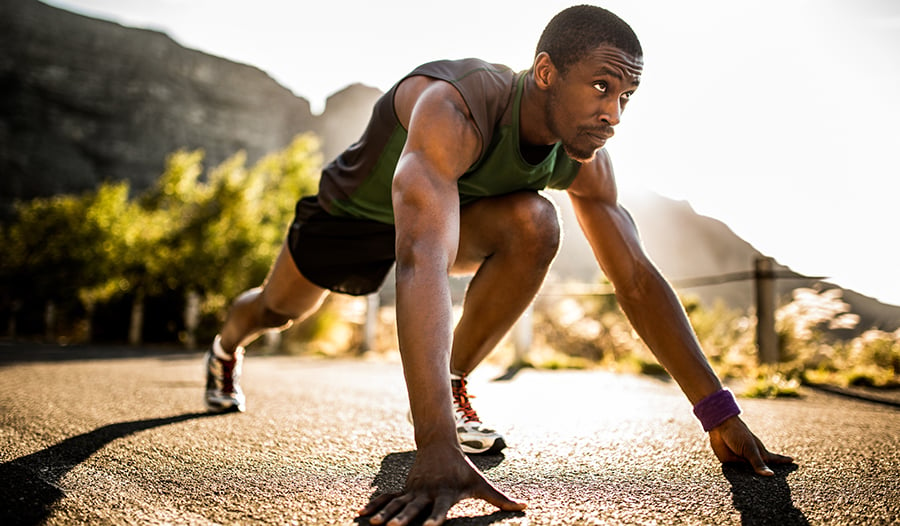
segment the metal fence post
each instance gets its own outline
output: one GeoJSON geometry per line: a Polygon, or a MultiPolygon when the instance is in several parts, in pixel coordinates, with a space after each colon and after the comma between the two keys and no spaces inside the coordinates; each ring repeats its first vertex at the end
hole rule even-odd
{"type": "Polygon", "coordinates": [[[757,332],[758,359],[761,364],[773,364],[778,362],[780,358],[778,339],[775,328],[775,309],[776,305],[775,288],[774,262],[772,258],[764,257],[757,257],[755,261],[755,277],[757,332]]]}
{"type": "Polygon", "coordinates": [[[514,359],[514,365],[518,366],[525,363],[525,359],[531,347],[533,339],[533,315],[534,307],[532,302],[525,310],[515,324],[513,330],[514,350],[515,354],[514,359]]]}
{"type": "Polygon", "coordinates": [[[374,350],[376,346],[377,329],[380,304],[380,297],[378,293],[374,293],[366,296],[366,313],[362,346],[361,351],[365,352],[374,350]]]}

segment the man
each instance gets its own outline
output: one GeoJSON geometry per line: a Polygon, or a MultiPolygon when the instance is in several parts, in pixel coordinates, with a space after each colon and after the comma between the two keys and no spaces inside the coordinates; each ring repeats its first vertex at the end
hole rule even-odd
{"type": "Polygon", "coordinates": [[[767,463],[791,462],[790,458],[770,453],[740,420],[734,398],[723,388],[705,359],[677,297],[644,253],[630,215],[618,204],[612,165],[604,147],[640,81],[643,51],[632,29],[615,15],[598,7],[578,6],[564,10],[551,20],[541,37],[531,70],[519,73],[477,60],[443,61],[420,66],[379,99],[364,136],[323,170],[319,195],[301,200],[287,240],[264,286],[239,296],[207,358],[207,403],[215,410],[244,409],[244,397],[237,384],[243,347],[263,330],[284,326],[315,311],[329,291],[360,294],[375,292],[396,260],[397,322],[401,353],[418,451],[403,493],[378,497],[360,511],[374,524],[405,524],[429,509],[428,524],[442,524],[450,507],[463,498],[479,497],[506,511],[525,507],[493,487],[465,456],[465,451],[503,448],[502,437],[480,424],[466,393],[465,378],[489,353],[534,298],[557,251],[561,229],[555,205],[537,191],[546,187],[567,188],[580,224],[606,277],[616,286],[617,298],[632,324],[691,401],[719,459],[748,461],[759,475],[772,475],[767,463]],[[453,272],[474,274],[465,298],[462,317],[453,331],[448,276],[453,272]]]}

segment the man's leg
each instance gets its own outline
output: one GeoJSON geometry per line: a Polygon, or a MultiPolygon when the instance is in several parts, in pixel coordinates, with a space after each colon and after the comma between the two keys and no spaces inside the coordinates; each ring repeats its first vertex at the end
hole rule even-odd
{"type": "Polygon", "coordinates": [[[463,450],[468,453],[497,453],[506,446],[502,435],[482,423],[471,404],[465,378],[492,350],[520,316],[536,295],[558,250],[560,235],[559,219],[555,204],[537,192],[521,192],[506,196],[484,199],[463,208],[461,216],[460,245],[454,272],[475,272],[465,297],[462,316],[455,330],[451,354],[451,387],[458,434],[463,450]]]}
{"type": "Polygon", "coordinates": [[[266,330],[287,328],[293,321],[302,320],[317,310],[329,292],[313,284],[303,277],[296,267],[287,247],[283,246],[263,285],[241,294],[233,303],[220,333],[207,353],[205,361],[207,375],[205,398],[207,407],[213,411],[245,411],[245,398],[239,384],[243,358],[243,346],[248,344],[266,330]]]}
{"type": "Polygon", "coordinates": [[[263,285],[243,293],[233,302],[220,334],[221,347],[228,353],[233,353],[237,347],[247,345],[266,330],[288,328],[294,321],[301,321],[313,313],[320,307],[328,292],[308,281],[297,269],[286,245],[282,248],[263,285]]]}
{"type": "Polygon", "coordinates": [[[542,194],[527,191],[494,198],[483,199],[463,208],[461,216],[460,245],[454,271],[476,272],[465,295],[462,316],[455,330],[450,364],[452,374],[468,375],[493,349],[534,299],[559,248],[560,236],[559,216],[555,204],[542,194]]]}

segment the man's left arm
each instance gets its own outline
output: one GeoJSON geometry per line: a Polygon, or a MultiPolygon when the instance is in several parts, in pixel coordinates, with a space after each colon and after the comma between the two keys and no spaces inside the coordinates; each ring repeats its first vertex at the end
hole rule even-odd
{"type": "MultiPolygon", "coordinates": [[[[584,164],[568,192],[578,220],[604,273],[615,287],[617,300],[634,328],[695,407],[698,403],[722,389],[722,385],[706,359],[677,295],[645,253],[631,217],[618,202],[612,166],[605,150],[599,150],[593,160],[584,164]]],[[[710,442],[715,453],[722,462],[741,460],[749,462],[760,475],[773,475],[767,464],[792,462],[791,458],[769,452],[737,416],[732,416],[710,430],[710,442]]]]}

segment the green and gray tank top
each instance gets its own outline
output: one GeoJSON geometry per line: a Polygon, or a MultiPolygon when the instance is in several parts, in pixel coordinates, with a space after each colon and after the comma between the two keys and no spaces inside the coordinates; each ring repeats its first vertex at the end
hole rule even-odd
{"type": "MultiPolygon", "coordinates": [[[[546,188],[565,189],[574,179],[581,164],[566,155],[560,144],[555,145],[544,160],[535,165],[526,161],[520,152],[519,141],[520,104],[524,87],[525,72],[516,73],[506,67],[474,59],[431,62],[416,68],[406,77],[422,75],[449,82],[460,92],[470,111],[482,139],[482,151],[479,158],[458,181],[461,205],[484,197],[500,195],[527,189],[538,190],[546,188]]],[[[323,169],[318,198],[321,205],[330,215],[363,218],[393,224],[391,182],[407,133],[397,119],[393,102],[398,83],[376,102],[370,121],[362,137],[323,169]]]]}

